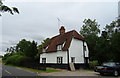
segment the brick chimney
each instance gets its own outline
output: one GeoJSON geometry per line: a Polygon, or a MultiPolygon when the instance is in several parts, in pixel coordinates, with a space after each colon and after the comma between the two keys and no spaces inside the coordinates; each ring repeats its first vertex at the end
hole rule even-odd
{"type": "Polygon", "coordinates": [[[61,28],[59,30],[60,35],[65,33],[65,29],[64,26],[61,26],[61,28]]]}

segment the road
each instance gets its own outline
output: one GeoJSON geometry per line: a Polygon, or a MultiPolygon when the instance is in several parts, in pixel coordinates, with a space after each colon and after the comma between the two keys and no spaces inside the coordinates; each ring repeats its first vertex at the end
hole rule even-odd
{"type": "Polygon", "coordinates": [[[2,65],[0,65],[0,78],[2,77],[2,65]]]}
{"type": "Polygon", "coordinates": [[[45,73],[41,73],[39,74],[29,71],[21,69],[14,67],[8,66],[2,65],[4,66],[0,65],[0,70],[3,70],[1,71],[3,72],[0,71],[0,74],[2,74],[2,78],[120,78],[120,77],[106,76],[101,76],[97,73],[93,71],[85,71],[83,70],[79,71],[81,70],[77,71],[67,71],[65,70],[64,72],[64,70],[60,72],[45,73]]]}
{"type": "Polygon", "coordinates": [[[33,72],[21,69],[14,67],[2,65],[2,74],[3,78],[5,76],[10,76],[8,77],[13,76],[38,76],[38,74],[33,72]]]}

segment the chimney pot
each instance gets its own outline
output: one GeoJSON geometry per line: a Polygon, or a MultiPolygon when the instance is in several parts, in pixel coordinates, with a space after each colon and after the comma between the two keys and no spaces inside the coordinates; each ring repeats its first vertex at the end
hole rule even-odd
{"type": "Polygon", "coordinates": [[[59,30],[60,35],[65,33],[65,29],[64,26],[61,26],[61,28],[59,30]]]}

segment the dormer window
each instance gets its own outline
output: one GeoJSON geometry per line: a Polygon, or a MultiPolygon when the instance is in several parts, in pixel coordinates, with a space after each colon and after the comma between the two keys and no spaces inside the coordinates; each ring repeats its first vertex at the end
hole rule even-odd
{"type": "Polygon", "coordinates": [[[66,40],[63,44],[64,47],[66,42],[66,40]]]}
{"type": "Polygon", "coordinates": [[[86,46],[84,46],[84,51],[86,51],[86,46]]]}
{"type": "Polygon", "coordinates": [[[43,47],[43,52],[45,52],[46,51],[43,47]]]}
{"type": "Polygon", "coordinates": [[[47,50],[49,46],[45,47],[47,48],[44,47],[42,51],[42,52],[46,52],[46,50],[47,50]]]}
{"type": "Polygon", "coordinates": [[[62,45],[58,45],[57,48],[58,51],[61,51],[62,49],[62,45]]]}

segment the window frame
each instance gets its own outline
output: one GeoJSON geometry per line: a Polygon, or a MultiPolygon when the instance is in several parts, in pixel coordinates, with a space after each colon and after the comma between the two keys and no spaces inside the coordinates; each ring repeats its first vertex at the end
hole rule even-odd
{"type": "Polygon", "coordinates": [[[63,57],[57,57],[57,64],[62,64],[63,62],[63,57]]]}
{"type": "Polygon", "coordinates": [[[46,62],[46,58],[42,58],[42,63],[45,64],[46,62]]]}
{"type": "Polygon", "coordinates": [[[85,45],[84,46],[84,51],[87,51],[87,49],[85,45]]]}
{"type": "Polygon", "coordinates": [[[57,45],[57,51],[61,51],[63,46],[64,45],[57,45]]]}
{"type": "Polygon", "coordinates": [[[75,63],[75,57],[71,57],[71,63],[75,63]]]}

